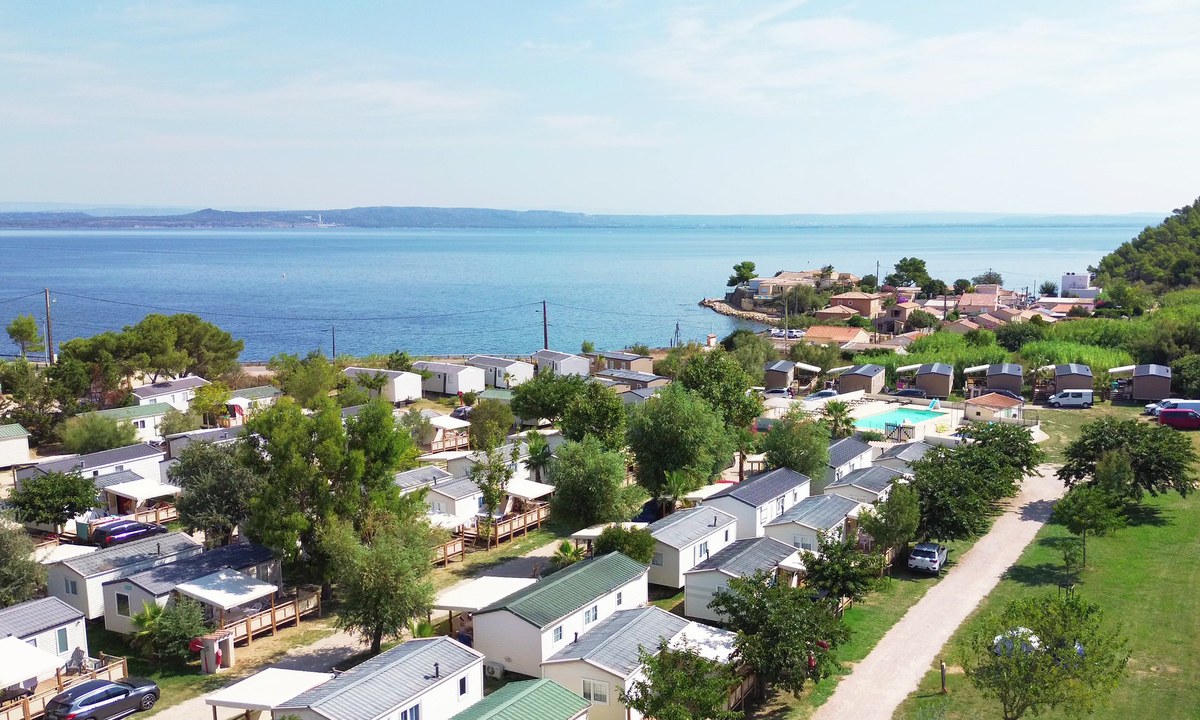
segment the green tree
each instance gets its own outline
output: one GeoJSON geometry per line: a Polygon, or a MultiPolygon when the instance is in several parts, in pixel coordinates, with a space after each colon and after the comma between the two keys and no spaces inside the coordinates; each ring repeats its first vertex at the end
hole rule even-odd
{"type": "Polygon", "coordinates": [[[515,448],[510,455],[506,456],[501,447],[492,447],[483,452],[483,458],[474,464],[469,471],[469,477],[481,490],[483,507],[486,511],[483,530],[489,544],[491,540],[491,525],[506,494],[508,483],[514,475],[518,454],[515,448]]]}
{"type": "Polygon", "coordinates": [[[1038,465],[1045,460],[1045,454],[1033,440],[1028,429],[1020,426],[1000,423],[972,423],[963,430],[962,435],[971,440],[975,446],[990,452],[999,461],[1021,476],[1034,473],[1038,465]]]}
{"type": "Polygon", "coordinates": [[[654,401],[635,406],[628,421],[627,440],[636,461],[638,482],[654,497],[660,497],[667,471],[686,469],[693,471],[699,483],[712,477],[725,467],[732,457],[734,444],[722,423],[722,417],[704,399],[677,383],[671,383],[663,388],[654,401]]]}
{"type": "Polygon", "coordinates": [[[709,607],[727,619],[726,626],[736,633],[734,658],[755,670],[762,685],[798,695],[808,681],[815,683],[840,671],[840,664],[834,655],[834,650],[849,639],[849,632],[834,614],[829,604],[813,602],[808,590],[776,582],[771,574],[761,570],[750,576],[730,579],[727,589],[717,592],[709,607]]]}
{"type": "Polygon", "coordinates": [[[429,526],[418,517],[396,517],[381,515],[371,521],[364,537],[345,521],[326,524],[321,535],[326,551],[338,568],[338,596],[341,602],[336,622],[339,628],[356,633],[369,642],[371,654],[379,654],[384,638],[399,638],[413,620],[429,613],[434,597],[434,587],[431,579],[432,555],[429,526]]]}
{"type": "Polygon", "coordinates": [[[579,562],[585,559],[586,555],[584,548],[580,546],[577,546],[568,539],[564,539],[558,545],[552,557],[552,563],[556,569],[562,569],[579,562]]]}
{"type": "Polygon", "coordinates": [[[1030,322],[1012,322],[999,326],[994,332],[997,343],[1011,352],[1016,352],[1027,343],[1039,341],[1045,339],[1047,334],[1046,325],[1030,322]]]}
{"type": "Polygon", "coordinates": [[[581,352],[586,354],[595,353],[596,351],[594,342],[590,340],[584,340],[581,344],[581,352]]]}
{"type": "Polygon", "coordinates": [[[1097,420],[1083,424],[1078,437],[1067,446],[1065,453],[1066,461],[1058,472],[1058,477],[1068,485],[1074,485],[1095,476],[1098,462],[1109,451],[1126,456],[1132,468],[1134,482],[1128,489],[1128,500],[1140,500],[1145,492],[1153,496],[1173,490],[1185,496],[1195,487],[1194,466],[1198,458],[1189,437],[1167,426],[1145,423],[1135,418],[1104,417],[1097,420]]]}
{"type": "Polygon", "coordinates": [[[231,334],[193,314],[185,313],[168,316],[169,323],[173,327],[175,335],[175,347],[186,355],[187,359],[182,372],[208,378],[214,378],[234,372],[238,369],[238,358],[244,347],[244,342],[233,338],[231,334]]]}
{"type": "Polygon", "coordinates": [[[850,405],[844,401],[830,400],[821,409],[822,422],[828,427],[830,435],[834,440],[850,437],[855,432],[855,424],[850,405]]]}
{"type": "Polygon", "coordinates": [[[39,597],[46,582],[46,571],[44,566],[31,558],[34,551],[34,545],[30,537],[23,528],[8,523],[4,518],[0,518],[0,609],[11,606],[39,597]]]}
{"type": "Polygon", "coordinates": [[[388,355],[386,362],[386,369],[393,371],[416,372],[413,367],[414,360],[407,352],[396,350],[388,355]]]}
{"type": "Polygon", "coordinates": [[[828,461],[829,429],[827,425],[808,419],[800,410],[791,410],[773,426],[762,441],[766,462],[772,468],[786,467],[815,479],[823,478],[828,461]]]}
{"type": "Polygon", "coordinates": [[[996,344],[996,337],[993,331],[982,328],[978,328],[969,331],[963,336],[968,345],[975,347],[988,347],[996,344]]]}
{"type": "Polygon", "coordinates": [[[66,420],[61,433],[63,445],[70,453],[87,454],[132,445],[138,442],[137,431],[129,421],[121,421],[101,414],[89,413],[66,420]]]}
{"type": "Polygon", "coordinates": [[[961,295],[967,292],[971,289],[971,284],[969,280],[963,279],[956,279],[953,284],[953,290],[956,295],[961,295]]]}
{"type": "Polygon", "coordinates": [[[852,601],[861,601],[869,592],[879,574],[880,568],[877,556],[869,556],[858,551],[854,537],[843,539],[820,534],[818,538],[818,553],[804,552],[805,584],[809,587],[827,591],[832,599],[846,598],[852,601]]]}
{"type": "Polygon", "coordinates": [[[414,468],[419,452],[410,435],[396,424],[391,404],[378,399],[370,402],[356,415],[346,421],[346,443],[344,463],[340,481],[335,487],[339,502],[338,512],[342,517],[352,519],[359,528],[374,507],[392,507],[399,494],[393,479],[397,472],[414,468]]]}
{"type": "Polygon", "coordinates": [[[921,287],[931,279],[928,273],[925,260],[913,257],[904,257],[895,264],[893,273],[888,275],[885,279],[885,284],[895,287],[921,287]]]}
{"type": "MultiPolygon", "coordinates": [[[[807,315],[826,306],[830,294],[821,292],[817,288],[806,285],[796,285],[786,289],[774,302],[782,307],[784,315],[789,318],[807,315]]],[[[748,331],[743,331],[756,337],[763,337],[748,331]]]]}
{"type": "Polygon", "coordinates": [[[653,372],[661,376],[673,378],[679,374],[687,362],[704,351],[701,345],[693,342],[677,346],[669,350],[665,357],[653,362],[653,372]]]}
{"type": "Polygon", "coordinates": [[[878,288],[878,279],[876,275],[872,274],[867,274],[862,277],[859,284],[860,289],[864,292],[875,292],[878,288]]]}
{"type": "MultiPolygon", "coordinates": [[[[935,328],[940,324],[940,320],[932,314],[922,310],[914,310],[909,316],[905,323],[904,330],[909,331],[918,329],[935,328]]],[[[940,295],[945,293],[936,293],[940,295]]]]}
{"type": "Polygon", "coordinates": [[[226,408],[232,396],[232,392],[228,386],[220,382],[214,382],[196,389],[189,409],[214,426],[218,418],[226,414],[226,408]]]}
{"type": "Polygon", "coordinates": [[[182,412],[171,407],[164,415],[159,426],[159,432],[163,438],[180,433],[188,432],[200,429],[202,425],[201,419],[193,412],[182,412]]]}
{"type": "Polygon", "coordinates": [[[474,449],[481,450],[492,448],[501,445],[512,430],[515,422],[514,414],[509,405],[497,400],[485,399],[479,401],[472,407],[470,417],[470,435],[471,445],[474,449]]]}
{"type": "Polygon", "coordinates": [[[75,472],[69,473],[52,472],[24,478],[11,492],[8,501],[13,508],[16,519],[23,522],[47,525],[56,527],[94,507],[97,500],[97,491],[93,479],[75,472]]]}
{"type": "Polygon", "coordinates": [[[748,392],[754,381],[732,355],[720,350],[714,350],[693,358],[685,365],[677,378],[677,382],[703,399],[720,415],[726,428],[731,429],[748,427],[762,411],[762,402],[757,394],[748,392]]]}
{"type": "Polygon", "coordinates": [[[983,695],[1000,702],[1003,720],[1018,720],[1028,714],[1038,715],[1047,710],[1061,708],[1072,715],[1087,715],[1093,712],[1126,674],[1129,655],[1128,641],[1118,631],[1107,628],[1100,606],[1084,601],[1076,593],[1046,595],[1011,600],[1003,610],[982,619],[957,651],[966,676],[983,695]]]}
{"type": "Polygon", "coordinates": [[[975,285],[988,284],[1003,285],[1003,278],[1001,274],[989,268],[990,269],[985,272],[972,278],[971,282],[975,285]]]}
{"type": "Polygon", "coordinates": [[[651,352],[651,348],[645,343],[632,343],[627,350],[627,351],[633,354],[646,357],[650,356],[651,352]]]}
{"type": "Polygon", "coordinates": [[[942,279],[931,278],[921,285],[921,292],[928,297],[939,297],[949,294],[950,288],[942,279]]]}
{"type": "Polygon", "coordinates": [[[918,496],[920,508],[919,535],[936,540],[950,540],[970,538],[986,532],[993,506],[990,497],[981,490],[983,480],[955,449],[935,447],[921,459],[913,463],[914,478],[912,485],[918,496]]]}
{"type": "Polygon", "coordinates": [[[599,535],[594,543],[594,556],[600,556],[615,552],[619,552],[640,563],[648,565],[652,562],[656,542],[652,534],[644,528],[627,528],[622,525],[618,524],[607,528],[599,535]]]}
{"type": "Polygon", "coordinates": [[[1082,553],[1081,562],[1086,566],[1086,535],[1101,536],[1125,526],[1126,520],[1122,513],[1123,507],[1121,500],[1099,486],[1093,485],[1085,485],[1072,488],[1054,507],[1053,520],[1063,525],[1071,532],[1080,537],[1082,553]]]}
{"type": "Polygon", "coordinates": [[[25,359],[28,352],[39,352],[45,349],[44,338],[40,335],[38,323],[33,315],[19,315],[7,326],[6,331],[10,339],[18,348],[22,359],[25,359]]]}
{"type": "Polygon", "coordinates": [[[626,462],[622,454],[606,449],[595,436],[585,436],[580,442],[569,441],[561,445],[548,467],[548,480],[556,488],[551,500],[551,514],[556,523],[573,527],[585,527],[604,522],[624,521],[635,515],[647,497],[639,486],[626,486],[626,462]]]}
{"type": "Polygon", "coordinates": [[[644,670],[630,686],[628,692],[623,688],[619,688],[619,699],[626,707],[654,720],[739,720],[745,716],[743,712],[726,709],[729,696],[740,680],[731,666],[707,658],[691,646],[673,647],[667,638],[660,638],[657,648],[650,650],[639,646],[639,665],[644,670]]]}
{"type": "Polygon", "coordinates": [[[295,355],[282,354],[274,356],[268,364],[268,369],[272,371],[284,394],[293,398],[305,408],[314,409],[323,402],[338,385],[340,380],[340,375],[336,367],[320,351],[311,351],[303,360],[295,355]]]}
{"type": "Polygon", "coordinates": [[[1038,293],[1040,296],[1053,297],[1057,297],[1058,289],[1058,285],[1052,281],[1043,281],[1038,288],[1038,293]]]}
{"type": "Polygon", "coordinates": [[[135,629],[130,644],[147,660],[182,665],[191,659],[190,641],[195,637],[206,634],[210,628],[204,620],[203,610],[199,602],[182,595],[163,607],[151,602],[145,602],[142,609],[131,616],[131,622],[135,629]]]}
{"type": "Polygon", "coordinates": [[[414,443],[418,445],[427,445],[433,442],[436,436],[436,431],[430,419],[423,414],[419,408],[411,408],[400,417],[399,427],[408,432],[414,443]]]}
{"type": "Polygon", "coordinates": [[[596,437],[609,450],[621,450],[625,445],[625,435],[627,411],[625,404],[617,393],[610,388],[598,383],[589,383],[582,392],[575,397],[565,410],[560,423],[563,435],[567,440],[578,441],[589,435],[596,437]]]}
{"type": "Polygon", "coordinates": [[[789,348],[788,359],[792,361],[806,364],[821,368],[825,372],[841,363],[840,352],[836,346],[830,345],[820,345],[801,341],[794,344],[789,348]]]}
{"type": "Polygon", "coordinates": [[[740,285],[748,282],[756,276],[756,267],[754,262],[748,261],[743,261],[733,266],[733,274],[728,278],[727,286],[732,287],[740,285]]]}
{"type": "Polygon", "coordinates": [[[920,506],[918,494],[910,485],[903,483],[895,483],[892,487],[886,500],[876,503],[875,506],[861,513],[859,519],[860,528],[873,538],[877,546],[882,550],[897,548],[903,549],[916,535],[920,522],[920,506]]]}
{"type": "Polygon", "coordinates": [[[576,396],[583,392],[586,382],[582,377],[575,375],[557,375],[551,371],[540,372],[531,379],[520,384],[514,388],[510,405],[512,411],[517,417],[529,420],[542,418],[552,421],[558,420],[576,396]]]}
{"type": "Polygon", "coordinates": [[[542,482],[543,472],[546,472],[554,457],[549,440],[540,432],[534,431],[528,433],[526,437],[527,455],[525,461],[526,466],[536,482],[542,482]]]}
{"type": "Polygon", "coordinates": [[[1172,374],[1172,387],[1175,392],[1184,397],[1192,398],[1200,396],[1200,354],[1191,354],[1180,358],[1171,364],[1172,374]]]}
{"type": "Polygon", "coordinates": [[[204,531],[207,543],[211,546],[230,544],[235,530],[249,519],[252,500],[261,488],[260,478],[239,462],[238,451],[233,446],[199,442],[186,446],[167,471],[169,480],[183,489],[176,503],[182,524],[190,532],[204,531]]]}
{"type": "Polygon", "coordinates": [[[134,326],[128,326],[123,329],[126,361],[135,369],[149,376],[153,383],[164,377],[179,377],[185,373],[191,359],[188,353],[178,346],[178,331],[171,317],[159,314],[149,314],[134,326]]]}

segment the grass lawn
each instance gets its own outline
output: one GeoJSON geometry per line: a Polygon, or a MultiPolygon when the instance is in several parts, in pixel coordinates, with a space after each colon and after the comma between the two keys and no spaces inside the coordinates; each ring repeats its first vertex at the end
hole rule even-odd
{"type": "MultiPolygon", "coordinates": [[[[441,590],[463,580],[481,575],[488,569],[518,557],[565,536],[561,536],[548,526],[544,525],[537,529],[530,531],[528,535],[504,543],[487,551],[480,549],[476,551],[469,550],[464,560],[450,563],[447,567],[434,569],[431,576],[436,589],[441,590]]],[[[544,563],[549,564],[550,558],[546,557],[544,563]]]]}
{"type": "MultiPolygon", "coordinates": [[[[1119,627],[1130,640],[1132,652],[1128,675],[1110,698],[1110,704],[1093,715],[1098,720],[1124,720],[1128,718],[1200,718],[1200,666],[1193,661],[1200,653],[1200,618],[1194,600],[1200,592],[1200,568],[1194,561],[1200,550],[1200,514],[1195,513],[1194,500],[1171,495],[1146,499],[1143,512],[1114,536],[1088,539],[1088,567],[1076,579],[1065,574],[1058,545],[1068,534],[1059,526],[1047,525],[981,607],[981,612],[997,611],[1011,598],[1058,592],[1058,583],[1074,580],[1078,594],[1103,608],[1108,622],[1119,627]]],[[[896,718],[969,719],[999,716],[999,703],[984,699],[953,665],[948,680],[949,696],[939,696],[939,675],[932,667],[919,688],[898,710],[896,718]]],[[[970,625],[970,619],[945,651],[949,652],[970,625]]],[[[1065,716],[1059,711],[1041,715],[1052,720],[1065,716]]]]}
{"type": "Polygon", "coordinates": [[[1079,436],[1080,427],[1085,423],[1096,420],[1102,417],[1113,416],[1124,418],[1142,416],[1143,405],[1114,405],[1110,403],[1101,403],[1090,409],[1057,409],[1037,408],[1037,412],[1042,424],[1042,429],[1050,437],[1039,445],[1047,453],[1047,462],[1058,464],[1064,462],[1063,452],[1068,444],[1079,436]]]}

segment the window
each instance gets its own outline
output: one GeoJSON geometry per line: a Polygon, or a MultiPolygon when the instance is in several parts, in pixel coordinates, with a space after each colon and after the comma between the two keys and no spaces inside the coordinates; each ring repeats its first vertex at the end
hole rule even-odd
{"type": "Polygon", "coordinates": [[[777,515],[783,513],[785,508],[784,503],[785,505],[785,499],[781,497],[777,501],[777,515]]]}
{"type": "Polygon", "coordinates": [[[767,509],[765,506],[759,508],[759,520],[760,524],[767,522],[768,518],[767,517],[767,509]]]}
{"type": "Polygon", "coordinates": [[[563,634],[562,626],[558,626],[553,629],[552,636],[554,642],[559,642],[562,640],[563,634]]]}
{"type": "Polygon", "coordinates": [[[466,677],[461,677],[458,682],[458,686],[459,696],[467,695],[468,686],[468,682],[466,677]]]}
{"type": "Polygon", "coordinates": [[[582,696],[586,699],[595,704],[608,705],[609,688],[608,683],[599,681],[590,680],[586,678],[582,680],[582,696]]]}
{"type": "Polygon", "coordinates": [[[616,605],[621,606],[623,602],[623,592],[618,591],[616,597],[616,605]]]}
{"type": "Polygon", "coordinates": [[[116,593],[116,611],[117,615],[125,617],[130,617],[130,600],[128,594],[116,593]]]}
{"type": "Polygon", "coordinates": [[[598,618],[598,606],[594,605],[585,611],[584,619],[585,625],[595,622],[598,618]]]}
{"type": "Polygon", "coordinates": [[[57,650],[58,654],[65,654],[68,650],[68,637],[66,628],[59,628],[56,632],[57,650]]]}
{"type": "Polygon", "coordinates": [[[99,471],[94,471],[96,470],[92,471],[92,477],[94,478],[99,476],[99,471]]]}
{"type": "Polygon", "coordinates": [[[77,581],[73,579],[69,578],[64,578],[65,590],[66,593],[72,595],[78,595],[77,581]]]}
{"type": "Polygon", "coordinates": [[[656,566],[663,566],[663,554],[659,552],[655,552],[652,559],[652,564],[656,566]]]}
{"type": "Polygon", "coordinates": [[[483,508],[484,506],[484,499],[481,494],[481,496],[479,496],[477,504],[478,508],[483,508]]]}
{"type": "MultiPolygon", "coordinates": [[[[121,472],[125,469],[123,465],[117,465],[114,470],[116,472],[121,472]]],[[[144,427],[144,422],[143,420],[143,425],[140,427],[144,427]]]]}
{"type": "Polygon", "coordinates": [[[138,429],[143,429],[146,427],[145,422],[144,420],[139,420],[134,423],[135,427],[140,428],[138,429]]]}
{"type": "Polygon", "coordinates": [[[727,528],[724,532],[724,541],[727,542],[729,541],[729,531],[727,528]]]}
{"type": "Polygon", "coordinates": [[[431,504],[431,509],[436,513],[445,513],[445,507],[443,502],[435,500],[431,504]]]}
{"type": "Polygon", "coordinates": [[[793,539],[793,546],[805,550],[812,550],[812,544],[807,537],[796,535],[793,539]]]}
{"type": "Polygon", "coordinates": [[[706,559],[709,555],[708,545],[707,541],[701,543],[698,548],[698,552],[697,553],[700,560],[706,559]]]}
{"type": "Polygon", "coordinates": [[[401,711],[399,720],[420,720],[420,707],[419,704],[411,707],[405,710],[401,711]]]}

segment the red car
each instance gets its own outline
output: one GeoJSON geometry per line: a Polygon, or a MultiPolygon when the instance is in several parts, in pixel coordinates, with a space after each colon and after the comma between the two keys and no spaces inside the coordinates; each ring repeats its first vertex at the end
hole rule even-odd
{"type": "Polygon", "coordinates": [[[1164,409],[1159,412],[1158,419],[1160,423],[1178,429],[1200,429],[1200,413],[1194,410],[1186,409],[1164,409]]]}

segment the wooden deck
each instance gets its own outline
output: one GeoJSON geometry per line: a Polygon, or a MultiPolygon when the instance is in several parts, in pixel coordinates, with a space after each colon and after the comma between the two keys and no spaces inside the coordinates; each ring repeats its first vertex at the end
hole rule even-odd
{"type": "Polygon", "coordinates": [[[491,547],[494,541],[496,545],[519,536],[523,537],[528,534],[530,528],[537,528],[549,518],[550,510],[548,505],[543,504],[523,513],[513,515],[494,522],[483,533],[477,528],[464,531],[464,538],[477,543],[482,539],[486,547],[491,547]]]}
{"type": "Polygon", "coordinates": [[[122,517],[124,517],[139,522],[161,524],[177,520],[179,516],[177,508],[172,504],[168,504],[152,509],[139,511],[122,517]]]}
{"type": "Polygon", "coordinates": [[[38,691],[33,695],[0,707],[0,720],[34,720],[43,717],[48,702],[65,689],[82,682],[93,679],[110,680],[120,680],[127,677],[127,666],[125,658],[101,655],[100,659],[94,659],[97,669],[74,675],[64,675],[60,673],[54,680],[43,683],[48,688],[38,691]]]}
{"type": "Polygon", "coordinates": [[[279,628],[299,622],[301,618],[314,613],[321,616],[320,590],[300,590],[296,597],[255,614],[224,623],[223,628],[231,632],[235,643],[245,640],[247,644],[252,644],[254,638],[269,633],[274,636],[279,628]]]}
{"type": "Polygon", "coordinates": [[[434,553],[433,564],[436,566],[446,566],[455,559],[460,560],[465,559],[466,549],[466,542],[463,537],[456,537],[445,543],[434,547],[434,553]]]}

